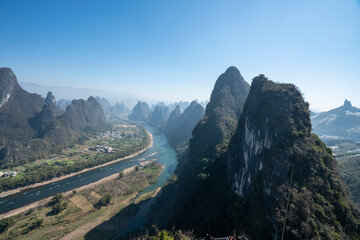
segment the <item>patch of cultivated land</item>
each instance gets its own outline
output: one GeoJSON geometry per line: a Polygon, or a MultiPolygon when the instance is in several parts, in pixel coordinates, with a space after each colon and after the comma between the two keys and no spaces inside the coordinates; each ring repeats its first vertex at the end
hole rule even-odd
{"type": "Polygon", "coordinates": [[[110,176],[108,179],[100,181],[95,184],[80,188],[75,192],[67,192],[63,197],[62,204],[66,205],[65,209],[55,215],[53,212],[53,207],[48,205],[49,200],[42,200],[40,204],[36,207],[8,218],[4,218],[0,220],[0,226],[9,226],[0,235],[0,239],[83,239],[85,234],[97,227],[102,229],[106,228],[110,231],[114,229],[119,229],[126,224],[129,211],[128,209],[137,209],[134,204],[152,197],[161,189],[157,189],[150,193],[142,195],[136,198],[136,195],[150,185],[155,183],[163,168],[160,164],[154,162],[149,165],[138,170],[127,171],[123,176],[110,176]],[[99,203],[109,192],[111,195],[110,202],[99,208],[99,203]],[[106,222],[110,219],[117,219],[118,213],[125,209],[126,214],[120,214],[121,218],[119,221],[112,221],[106,222]]]}
{"type": "MultiPolygon", "coordinates": [[[[72,149],[64,150],[65,155],[59,156],[45,161],[41,160],[21,166],[24,172],[28,168],[29,174],[36,171],[37,170],[30,171],[29,166],[36,168],[36,164],[38,164],[37,166],[46,165],[52,165],[55,167],[58,165],[71,165],[77,162],[81,161],[85,162],[94,158],[109,157],[104,153],[100,153],[93,151],[89,151],[88,148],[93,144],[100,143],[96,141],[102,141],[103,139],[98,140],[92,139],[82,145],[78,145],[76,150],[72,149]]],[[[115,162],[122,161],[136,156],[144,152],[149,149],[153,145],[153,141],[151,133],[147,132],[150,138],[150,141],[148,145],[142,149],[125,157],[119,158],[90,168],[86,168],[80,171],[79,171],[59,177],[52,178],[52,179],[47,181],[43,181],[39,183],[32,184],[25,187],[18,188],[1,192],[0,197],[6,195],[8,196],[29,188],[33,188],[70,177],[93,169],[105,166],[111,164],[115,162]]],[[[133,147],[137,147],[141,141],[139,135],[137,134],[141,134],[133,129],[141,130],[138,126],[135,125],[130,128],[130,132],[126,132],[129,134],[136,134],[137,137],[126,139],[112,140],[112,142],[116,142],[118,146],[115,150],[118,152],[121,151],[125,151],[133,147]]],[[[16,178],[20,178],[24,176],[22,171],[16,178]]],[[[119,126],[118,128],[117,125],[113,125],[115,129],[119,130],[119,126]]],[[[14,170],[17,170],[21,167],[18,167],[14,170]]],[[[121,129],[121,131],[125,131],[125,129],[121,129]]],[[[0,182],[1,185],[1,179],[0,182]]]]}

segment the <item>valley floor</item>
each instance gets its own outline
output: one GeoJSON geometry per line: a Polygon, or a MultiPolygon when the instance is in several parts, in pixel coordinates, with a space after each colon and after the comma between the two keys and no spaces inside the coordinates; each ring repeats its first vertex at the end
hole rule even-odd
{"type": "Polygon", "coordinates": [[[164,167],[157,163],[151,163],[137,170],[133,167],[127,169],[123,171],[124,175],[114,174],[95,183],[84,186],[72,191],[64,193],[63,201],[66,203],[66,208],[58,214],[52,214],[52,207],[48,205],[52,199],[50,198],[40,201],[35,204],[13,212],[1,215],[2,222],[5,217],[13,216],[8,218],[13,224],[0,234],[0,239],[92,239],[92,236],[96,236],[97,229],[104,230],[105,228],[112,234],[125,226],[127,222],[137,211],[140,205],[146,200],[153,197],[159,192],[160,188],[148,193],[138,196],[138,194],[148,186],[155,183],[157,179],[164,167]],[[99,200],[108,193],[112,195],[110,202],[107,206],[98,207],[99,200]],[[116,225],[112,224],[108,220],[116,218],[116,225]]]}
{"type": "MultiPolygon", "coordinates": [[[[124,161],[124,160],[132,158],[137,156],[148,150],[148,149],[152,147],[153,143],[153,137],[152,135],[148,130],[147,133],[148,134],[150,138],[150,142],[149,143],[146,147],[141,150],[122,158],[117,159],[94,167],[84,169],[80,171],[69,174],[56,178],[54,178],[50,180],[37,183],[24,187],[1,192],[0,197],[9,196],[13,194],[15,194],[24,190],[41,186],[51,183],[59,181],[70,177],[75,176],[88,171],[110,165],[116,162],[124,161]]],[[[0,217],[1,219],[1,214],[0,217]]]]}

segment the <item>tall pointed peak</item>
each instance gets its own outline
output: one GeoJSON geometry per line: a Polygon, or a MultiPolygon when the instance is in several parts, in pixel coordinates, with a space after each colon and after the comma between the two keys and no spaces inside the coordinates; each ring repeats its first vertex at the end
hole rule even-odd
{"type": "Polygon", "coordinates": [[[234,66],[230,66],[230,68],[229,66],[225,72],[225,74],[240,74],[240,71],[234,66]]]}
{"type": "Polygon", "coordinates": [[[46,97],[45,102],[48,104],[56,104],[56,100],[54,96],[51,91],[49,91],[46,97]]]}
{"type": "Polygon", "coordinates": [[[343,107],[347,108],[351,108],[352,106],[351,102],[346,99],[345,100],[343,107]]]}

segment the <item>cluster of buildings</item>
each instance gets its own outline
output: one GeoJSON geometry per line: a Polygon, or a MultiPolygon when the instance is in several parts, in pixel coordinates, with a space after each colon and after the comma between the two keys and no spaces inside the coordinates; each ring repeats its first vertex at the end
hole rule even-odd
{"type": "Polygon", "coordinates": [[[105,131],[107,132],[100,133],[95,136],[92,137],[96,139],[110,138],[116,140],[124,139],[125,138],[132,137],[138,135],[135,133],[128,133],[117,131],[105,131]]]}
{"type": "Polygon", "coordinates": [[[0,172],[0,178],[14,177],[19,173],[15,171],[11,171],[9,172],[0,172]]]}
{"type": "Polygon", "coordinates": [[[88,149],[88,150],[101,152],[106,153],[110,153],[114,150],[112,149],[114,148],[106,146],[102,146],[96,145],[97,146],[93,146],[88,149]]]}

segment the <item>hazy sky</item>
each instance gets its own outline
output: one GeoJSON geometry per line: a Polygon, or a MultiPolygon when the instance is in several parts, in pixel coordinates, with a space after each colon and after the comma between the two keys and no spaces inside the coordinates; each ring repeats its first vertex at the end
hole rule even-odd
{"type": "Polygon", "coordinates": [[[326,110],[341,105],[346,97],[355,105],[360,107],[360,2],[356,0],[282,0],[243,0],[206,0],[192,1],[165,0],[161,1],[149,0],[106,1],[54,0],[33,1],[0,0],[0,66],[12,68],[20,81],[59,86],[85,87],[116,91],[126,91],[141,96],[167,100],[203,100],[208,99],[217,77],[231,65],[237,66],[245,79],[250,83],[253,77],[262,73],[274,81],[295,83],[301,90],[313,110],[326,110]]]}

